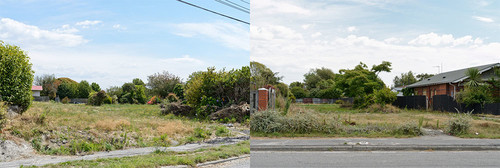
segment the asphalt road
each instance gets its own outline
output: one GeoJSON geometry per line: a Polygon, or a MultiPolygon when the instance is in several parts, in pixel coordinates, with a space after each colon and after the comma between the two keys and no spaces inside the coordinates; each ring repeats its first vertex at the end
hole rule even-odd
{"type": "Polygon", "coordinates": [[[251,168],[258,167],[500,167],[500,151],[391,151],[357,152],[279,152],[257,151],[251,151],[251,168]]]}

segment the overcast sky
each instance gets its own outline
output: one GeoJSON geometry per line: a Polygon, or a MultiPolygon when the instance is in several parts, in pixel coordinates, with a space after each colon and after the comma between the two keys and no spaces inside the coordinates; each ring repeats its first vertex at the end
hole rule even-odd
{"type": "MultiPolygon", "coordinates": [[[[250,50],[249,39],[249,26],[187,5],[174,0],[165,0],[161,1],[151,0],[141,1],[121,0],[0,0],[0,39],[6,43],[19,46],[29,54],[36,75],[49,74],[54,74],[58,77],[68,77],[77,81],[85,80],[99,83],[103,89],[112,86],[120,86],[126,82],[131,82],[133,78],[140,78],[147,83],[147,76],[164,70],[181,77],[185,81],[192,72],[206,69],[211,66],[228,69],[239,68],[248,64],[250,50]]],[[[187,1],[246,21],[250,19],[248,14],[213,1],[199,0],[185,0],[187,1]]],[[[245,1],[234,1],[243,6],[250,7],[245,1]]]]}
{"type": "Polygon", "coordinates": [[[347,0],[251,0],[251,19],[250,36],[251,50],[250,59],[264,64],[284,77],[283,81],[288,84],[294,81],[303,81],[303,75],[313,68],[327,67],[338,73],[338,69],[351,69],[361,61],[371,67],[374,64],[379,64],[383,61],[391,61],[393,69],[391,73],[383,73],[379,75],[388,86],[392,85],[394,77],[404,72],[412,71],[416,73],[438,73],[438,66],[442,65],[443,72],[474,66],[500,62],[500,1],[466,0],[459,1],[411,0],[347,0]]]}

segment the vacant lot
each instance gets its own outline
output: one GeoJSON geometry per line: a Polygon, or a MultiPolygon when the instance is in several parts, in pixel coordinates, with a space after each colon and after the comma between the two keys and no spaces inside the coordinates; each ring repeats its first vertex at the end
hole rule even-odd
{"type": "Polygon", "coordinates": [[[216,137],[217,136],[229,136],[233,135],[228,129],[219,124],[206,121],[197,121],[192,119],[182,118],[171,115],[160,115],[160,108],[156,105],[111,105],[95,106],[41,102],[34,102],[31,108],[23,114],[9,120],[4,130],[2,137],[6,139],[10,139],[18,142],[23,141],[30,143],[39,152],[44,154],[67,155],[83,154],[95,151],[106,151],[134,147],[159,146],[169,146],[173,145],[199,141],[216,137]]]}
{"type": "MultiPolygon", "coordinates": [[[[378,112],[372,109],[359,109],[343,108],[336,104],[292,104],[289,111],[283,118],[293,118],[294,123],[301,122],[302,125],[297,126],[299,131],[289,131],[291,130],[272,132],[265,132],[253,131],[251,136],[259,136],[314,137],[408,137],[417,136],[420,134],[412,131],[419,127],[431,129],[442,130],[446,132],[449,120],[458,114],[444,112],[401,109],[395,112],[388,113],[378,112]],[[301,118],[320,120],[318,124],[303,122],[301,118]],[[300,132],[300,129],[320,130],[322,131],[312,131],[300,132]]],[[[459,137],[476,138],[500,138],[500,116],[484,115],[472,115],[471,127],[466,134],[459,135],[459,137]]],[[[289,128],[291,124],[282,126],[289,128]]]]}

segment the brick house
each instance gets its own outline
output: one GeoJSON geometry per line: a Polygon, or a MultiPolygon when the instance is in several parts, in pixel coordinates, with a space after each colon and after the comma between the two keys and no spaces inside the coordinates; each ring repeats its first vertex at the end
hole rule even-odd
{"type": "MultiPolygon", "coordinates": [[[[426,96],[427,102],[427,106],[431,107],[433,102],[432,97],[435,95],[447,95],[451,97],[455,98],[457,92],[460,92],[464,87],[464,83],[468,82],[468,78],[465,74],[468,68],[463,69],[441,73],[413,84],[407,86],[407,88],[413,88],[415,92],[415,95],[422,95],[426,96]]],[[[495,64],[481,65],[483,66],[469,67],[472,68],[477,68],[480,72],[482,81],[487,81],[493,77],[498,81],[498,77],[495,76],[494,71],[496,67],[500,67],[500,63],[493,63],[495,64]]],[[[499,96],[500,91],[499,88],[495,88],[494,96],[499,96]]]]}

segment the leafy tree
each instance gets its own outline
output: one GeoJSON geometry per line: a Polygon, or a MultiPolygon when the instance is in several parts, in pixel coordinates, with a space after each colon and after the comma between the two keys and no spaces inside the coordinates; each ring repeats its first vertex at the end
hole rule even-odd
{"type": "MultiPolygon", "coordinates": [[[[262,87],[268,84],[273,85],[278,84],[281,80],[283,77],[278,76],[278,72],[274,72],[263,64],[257,62],[252,61],[250,64],[251,79],[252,85],[255,85],[256,88],[262,87]]],[[[254,89],[253,87],[251,88],[254,89]]]]}
{"type": "Polygon", "coordinates": [[[308,95],[307,91],[303,88],[298,86],[294,86],[296,87],[291,88],[291,93],[298,99],[307,97],[308,95]]]}
{"type": "Polygon", "coordinates": [[[26,53],[17,46],[9,45],[3,43],[5,42],[0,41],[0,101],[6,101],[8,105],[16,105],[20,107],[20,111],[17,112],[21,114],[27,110],[31,104],[32,98],[32,94],[31,89],[33,81],[34,72],[32,69],[32,64],[29,62],[30,60],[26,53]]]}
{"type": "Polygon", "coordinates": [[[178,99],[183,100],[184,100],[184,85],[181,83],[179,83],[175,85],[173,89],[173,93],[176,95],[178,99]]]}
{"type": "Polygon", "coordinates": [[[392,69],[391,66],[392,63],[391,63],[387,61],[383,61],[381,64],[377,65],[373,65],[372,70],[376,75],[377,77],[380,72],[391,72],[392,69]]]}
{"type": "Polygon", "coordinates": [[[289,86],[290,89],[294,87],[297,87],[304,88],[304,84],[300,82],[296,81],[297,82],[292,82],[289,86]]]}
{"type": "Polygon", "coordinates": [[[108,100],[108,96],[104,90],[102,90],[98,92],[94,92],[89,95],[89,99],[87,104],[95,106],[100,106],[104,103],[107,98],[108,100]]]}
{"type": "Polygon", "coordinates": [[[336,78],[336,87],[341,90],[344,94],[346,96],[355,98],[354,107],[359,107],[361,108],[371,104],[375,100],[373,95],[374,91],[379,90],[385,88],[385,84],[377,75],[381,71],[390,72],[390,63],[385,61],[379,65],[374,65],[370,71],[367,65],[361,62],[353,70],[345,69],[340,70],[336,78]]]}
{"type": "Polygon", "coordinates": [[[421,73],[423,74],[419,74],[416,76],[418,81],[422,81],[423,80],[431,77],[435,75],[433,74],[421,73]]]}
{"type": "Polygon", "coordinates": [[[457,102],[461,103],[465,103],[468,107],[475,104],[479,104],[483,108],[485,104],[492,103],[494,99],[493,98],[491,93],[490,92],[491,88],[487,85],[479,85],[474,87],[466,86],[464,90],[460,92],[457,93],[457,102]]]}
{"type": "Polygon", "coordinates": [[[289,92],[288,86],[284,83],[281,83],[281,82],[275,85],[275,86],[279,92],[278,92],[281,96],[286,97],[288,96],[288,92],[289,92]]]}
{"type": "MultiPolygon", "coordinates": [[[[337,75],[337,79],[336,84],[338,88],[342,90],[345,95],[349,97],[355,97],[361,95],[367,95],[372,93],[376,90],[382,89],[386,86],[381,79],[376,76],[376,71],[372,70],[368,70],[366,64],[361,63],[351,70],[345,69],[339,70],[340,74],[337,75]]],[[[373,66],[376,67],[381,67],[379,66],[373,66]]],[[[380,69],[382,68],[377,68],[380,69]]]]}
{"type": "Polygon", "coordinates": [[[78,85],[78,97],[81,98],[88,98],[90,93],[92,90],[92,89],[88,82],[84,80],[82,80],[78,85]]]}
{"type": "Polygon", "coordinates": [[[414,95],[415,91],[414,92],[414,88],[404,88],[401,90],[403,94],[403,96],[410,96],[414,95]]]}
{"type": "Polygon", "coordinates": [[[100,84],[98,84],[94,82],[92,82],[91,87],[93,91],[97,92],[101,91],[101,89],[99,85],[100,84]]]}
{"type": "Polygon", "coordinates": [[[147,100],[145,92],[146,88],[142,85],[135,85],[136,89],[135,90],[134,99],[140,104],[144,104],[148,101],[147,100]]]}
{"type": "Polygon", "coordinates": [[[122,88],[118,86],[113,86],[109,88],[105,91],[111,96],[115,96],[120,97],[122,94],[122,88]]]}
{"type": "Polygon", "coordinates": [[[72,83],[64,82],[60,84],[57,91],[57,96],[58,94],[59,98],[63,98],[67,97],[71,99],[74,98],[76,98],[78,95],[78,84],[72,83]]]}
{"type": "Polygon", "coordinates": [[[329,80],[333,81],[335,77],[335,73],[330,69],[323,67],[319,69],[311,69],[310,72],[305,74],[304,77],[305,77],[304,82],[305,86],[309,89],[315,88],[319,86],[316,85],[322,81],[329,80]]]}
{"type": "Polygon", "coordinates": [[[131,82],[135,85],[145,85],[145,83],[141,80],[142,79],[137,78],[133,79],[133,82],[131,82]]]}
{"type": "Polygon", "coordinates": [[[413,73],[414,72],[410,71],[406,73],[401,73],[401,76],[396,76],[393,81],[394,83],[394,87],[404,86],[412,84],[417,82],[417,80],[413,74],[413,73]]]}
{"type": "Polygon", "coordinates": [[[342,95],[342,91],[339,89],[335,87],[330,87],[325,89],[319,90],[319,91],[316,96],[316,97],[326,99],[331,99],[338,98],[342,95]]]}
{"type": "Polygon", "coordinates": [[[48,96],[52,98],[50,99],[54,99],[57,91],[57,89],[54,83],[56,79],[54,74],[51,75],[45,74],[44,75],[35,77],[35,85],[42,86],[43,88],[43,90],[41,92],[41,96],[48,96]]]}
{"type": "Polygon", "coordinates": [[[184,88],[184,95],[187,103],[193,106],[200,106],[211,105],[222,106],[245,101],[248,102],[250,93],[249,91],[250,73],[250,69],[247,65],[239,69],[228,71],[222,70],[216,71],[214,67],[207,68],[207,71],[199,71],[191,74],[184,88]]]}
{"type": "Polygon", "coordinates": [[[483,108],[485,104],[494,102],[494,100],[491,91],[493,91],[492,86],[488,85],[481,80],[481,76],[478,69],[474,68],[470,68],[464,73],[469,77],[468,79],[469,81],[465,83],[465,87],[463,91],[458,93],[457,94],[457,102],[462,103],[464,103],[468,106],[475,104],[480,104],[483,108]]]}
{"type": "Polygon", "coordinates": [[[379,104],[383,106],[384,106],[387,104],[392,104],[397,98],[397,93],[393,92],[389,88],[385,87],[385,88],[378,90],[376,90],[374,94],[375,98],[375,103],[379,104]]]}
{"type": "Polygon", "coordinates": [[[179,77],[169,73],[170,72],[164,71],[161,73],[156,73],[152,75],[148,76],[148,82],[146,85],[151,91],[154,95],[157,95],[163,98],[164,98],[169,95],[168,94],[173,92],[174,88],[176,85],[181,83],[181,81],[179,77]]]}

